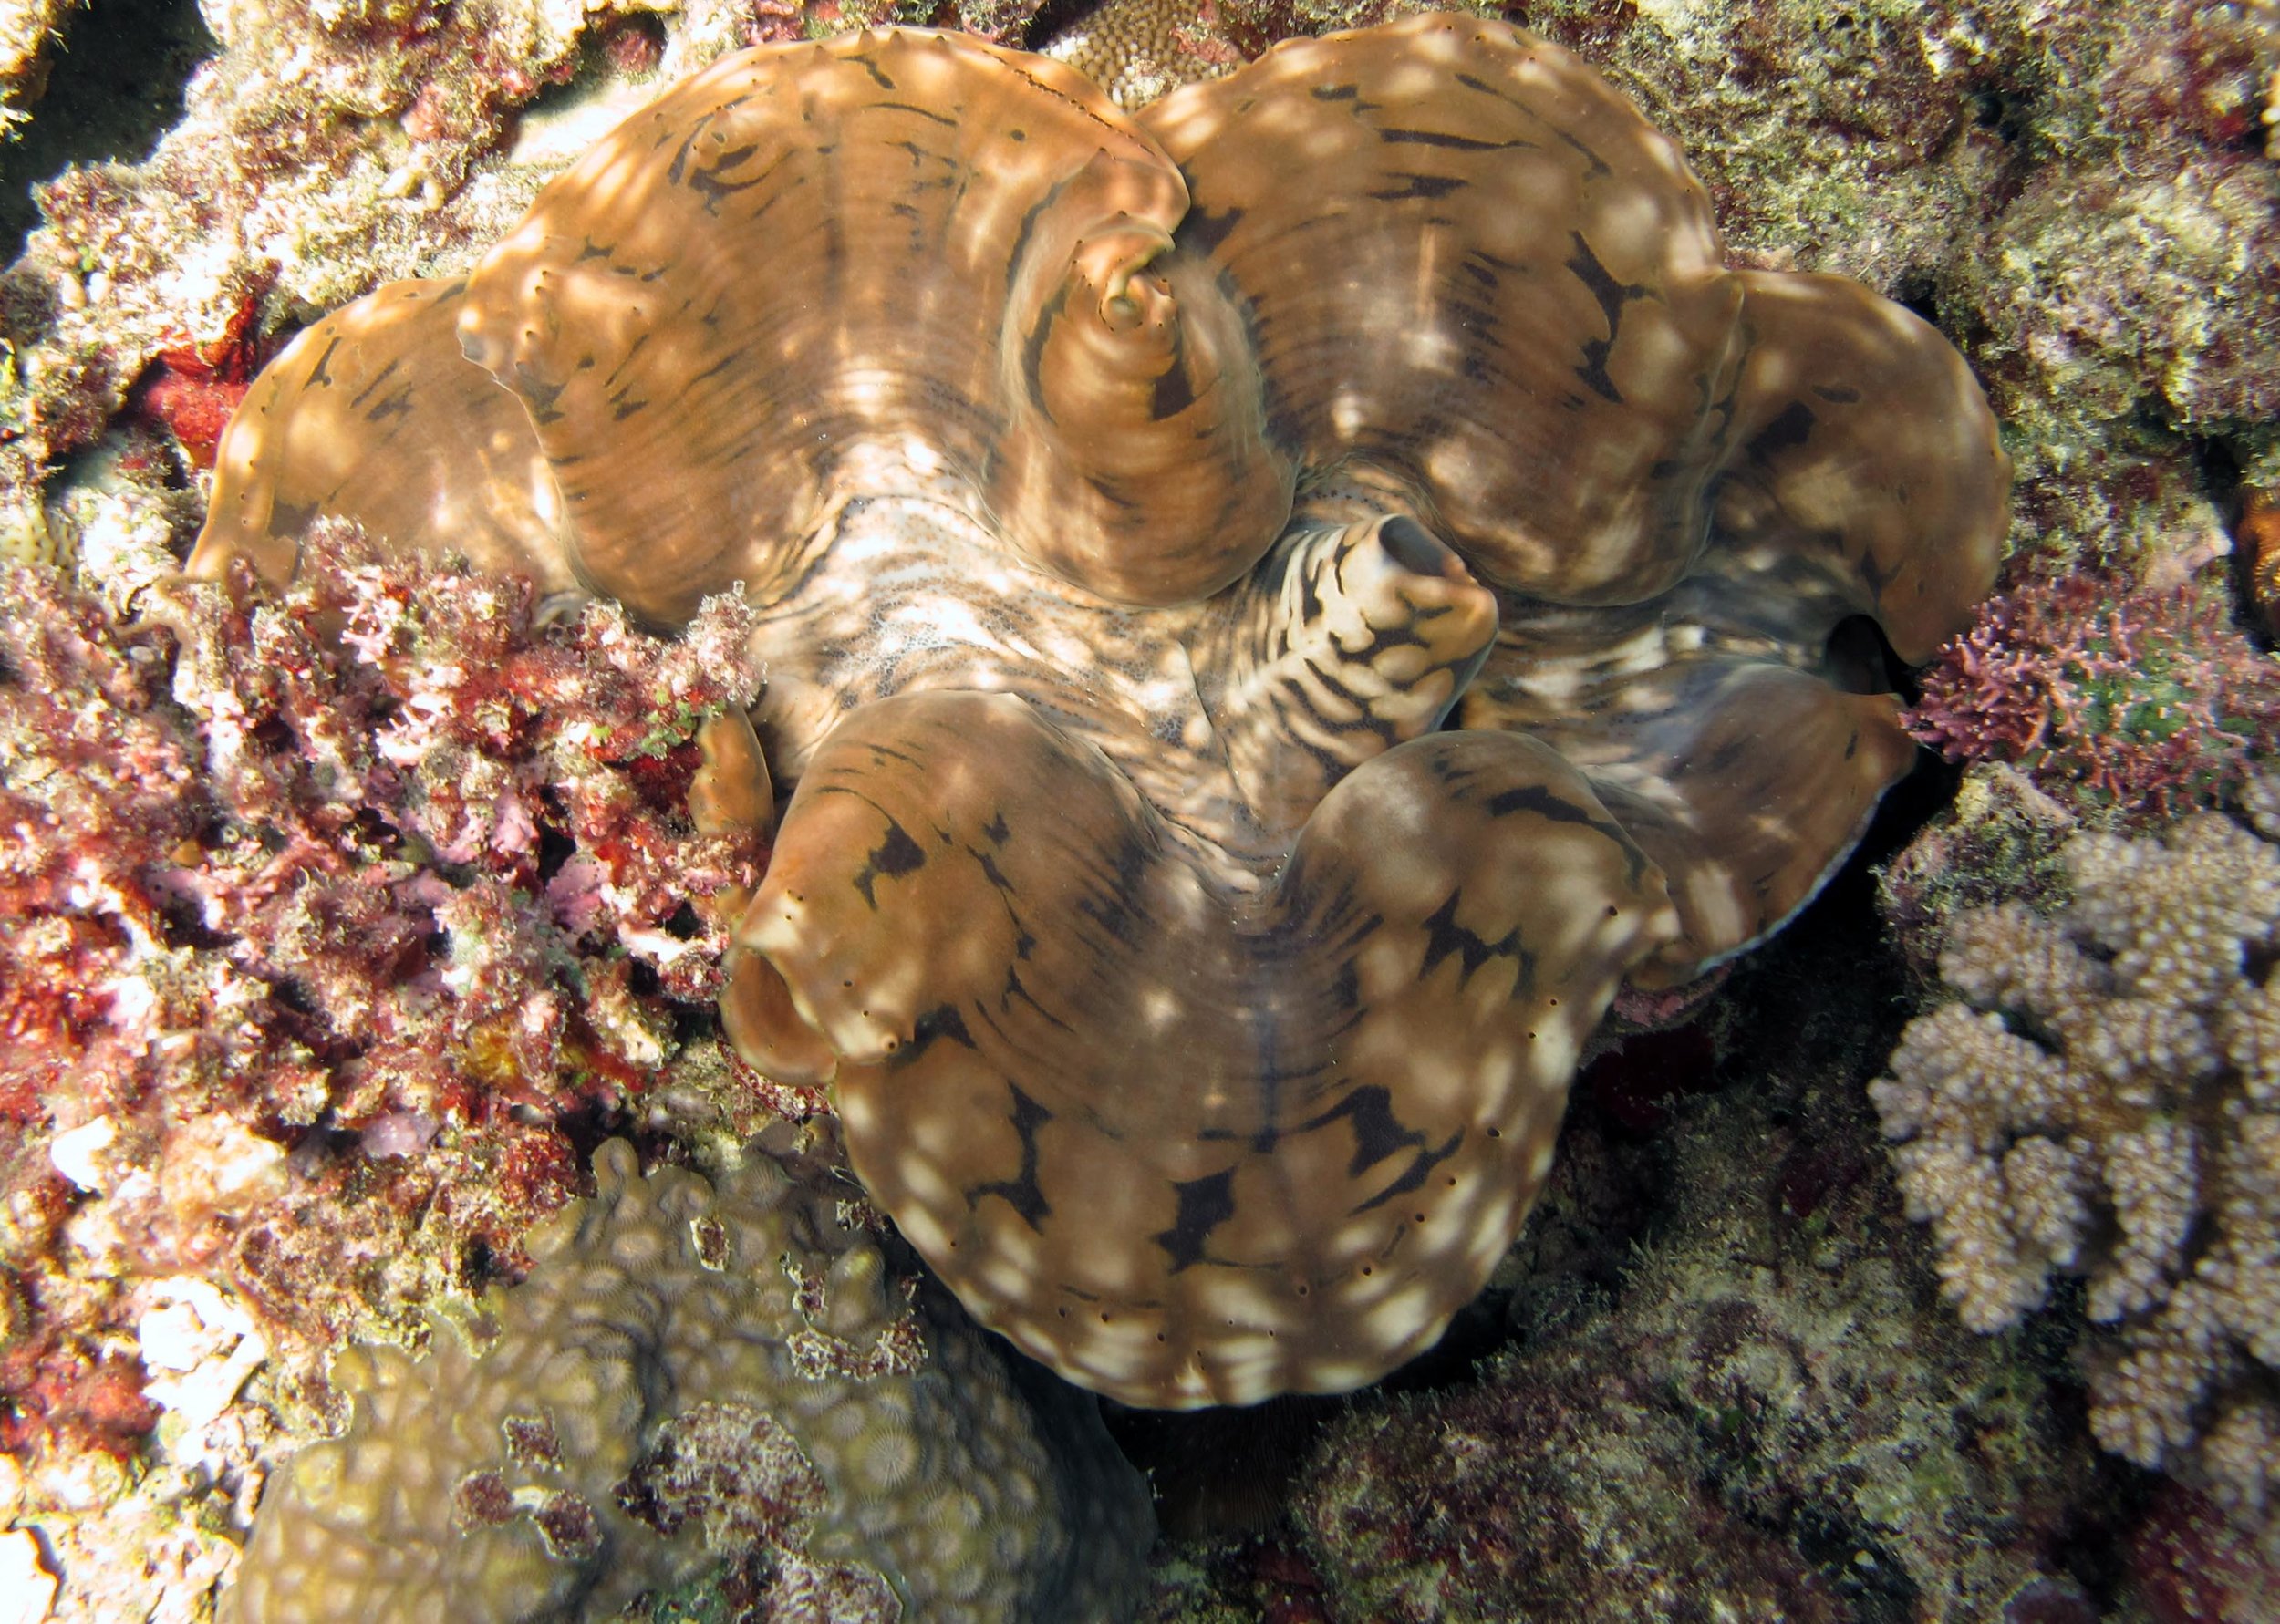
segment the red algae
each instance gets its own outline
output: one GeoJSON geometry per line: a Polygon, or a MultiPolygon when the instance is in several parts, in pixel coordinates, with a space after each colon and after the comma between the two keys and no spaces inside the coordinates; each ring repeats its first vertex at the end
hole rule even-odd
{"type": "Polygon", "coordinates": [[[2189,584],[2164,589],[2136,587],[2092,575],[2072,575],[2052,582],[2030,582],[1989,602],[1974,628],[1946,645],[1922,677],[1922,698],[1906,718],[1912,733],[1953,760],[2016,763],[2044,791],[2078,809],[2143,821],[2213,804],[2238,791],[2254,758],[2268,758],[2280,739],[2280,666],[2233,626],[2223,592],[2189,584]]]}
{"type": "Polygon", "coordinates": [[[513,1264],[518,1234],[580,1180],[575,1122],[634,1102],[679,1054],[716,990],[724,918],[715,894],[751,884],[764,859],[757,833],[699,833],[680,805],[703,721],[753,697],[741,598],[717,599],[678,642],[643,636],[606,605],[542,626],[525,585],[388,563],[344,526],[319,526],[307,543],[326,564],[284,595],[170,582],[149,588],[128,624],[42,571],[13,567],[0,588],[0,905],[16,926],[0,936],[0,1177],[10,1355],[0,1365],[0,1438],[12,1452],[130,1447],[154,1417],[133,1361],[110,1355],[135,1311],[120,1278],[191,1270],[227,1281],[254,1302],[304,1380],[317,1349],[358,1320],[417,1336],[411,1304],[513,1264]]]}

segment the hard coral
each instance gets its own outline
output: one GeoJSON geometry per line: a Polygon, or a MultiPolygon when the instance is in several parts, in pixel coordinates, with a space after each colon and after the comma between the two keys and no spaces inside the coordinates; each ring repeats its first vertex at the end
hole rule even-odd
{"type": "Polygon", "coordinates": [[[2201,1483],[2280,1551],[2280,1411],[2272,1396],[2280,1370],[2280,987],[2268,975],[2280,937],[2280,851],[2216,813],[2198,813],[2158,839],[2078,833],[2064,849],[2073,900],[2050,915],[2013,902],[1961,915],[1951,926],[1940,970],[1961,998],[1912,1022],[1884,1079],[1871,1087],[1913,1216],[1933,1222],[1945,1288],[1967,1325],[1989,1332],[2013,1324],[2043,1302],[2052,1273],[2086,1274],[2089,1319],[2112,1328],[2091,1357],[2092,1427],[2109,1450],[2201,1483]]]}
{"type": "Polygon", "coordinates": [[[1936,333],[1850,283],[1726,269],[1701,194],[1673,148],[1564,52],[1498,25],[1439,15],[1280,50],[1130,118],[1065,67],[945,36],[894,33],[737,57],[663,96],[562,178],[465,280],[394,284],[312,328],[263,376],[225,441],[194,571],[289,573],[311,509],[358,516],[409,554],[466,551],[553,585],[578,580],[663,623],[739,580],[761,606],[750,646],[771,671],[757,722],[794,795],[769,874],[740,926],[723,1020],[744,1054],[780,1080],[832,1084],[856,1170],[969,1308],[1075,1379],[1145,1403],[1188,1405],[1363,1383],[1428,1341],[1487,1275],[1543,1174],[1571,1065],[1621,980],[1677,984],[1763,936],[1814,891],[1911,755],[1891,700],[1833,650],[1840,621],[1873,615],[1904,657],[1928,654],[1987,583],[2005,513],[2005,465],[1974,384],[1936,333]]]}
{"type": "Polygon", "coordinates": [[[1972,629],[1945,645],[1922,677],[1922,698],[1905,716],[1910,731],[1953,760],[2016,763],[2046,792],[2085,812],[2140,821],[2157,820],[2237,795],[2253,761],[2280,748],[2280,665],[2232,625],[2227,594],[2207,581],[2153,590],[2079,574],[2026,584],[1989,601],[1972,629]]]}
{"type": "Polygon", "coordinates": [[[1147,105],[1178,87],[1230,72],[1246,58],[1228,35],[1217,0],[1191,5],[1176,0],[1106,0],[1040,45],[1041,53],[1069,64],[1104,89],[1121,108],[1135,109],[1147,105]]]}
{"type": "Polygon", "coordinates": [[[760,1153],[718,1186],[670,1166],[642,1176],[630,1146],[612,1141],[595,1158],[596,1189],[530,1237],[534,1275],[489,1304],[485,1321],[465,1339],[447,1334],[419,1361],[385,1348],[346,1351],[333,1371],[355,1403],[347,1435],[301,1451],[274,1480],[223,1617],[238,1624],[384,1618],[496,1620],[593,1619],[725,1561],[754,1571],[763,1616],[894,1624],[1104,1624],[1125,1616],[1151,1529],[1145,1487],[1109,1443],[1089,1402],[1062,1394],[1047,1421],[1032,1410],[996,1354],[948,1309],[918,1306],[830,1177],[760,1153]]]}

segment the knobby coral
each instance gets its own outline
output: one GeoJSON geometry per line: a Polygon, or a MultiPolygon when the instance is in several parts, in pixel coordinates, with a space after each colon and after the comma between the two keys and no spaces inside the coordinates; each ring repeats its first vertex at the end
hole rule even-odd
{"type": "Polygon", "coordinates": [[[2280,1548],[2280,984],[2269,974],[2280,937],[2280,851],[2216,812],[2181,821],[2161,839],[2080,833],[2063,850],[2074,897],[2052,915],[2014,902],[1966,912],[1952,922],[1939,967],[1960,998],[1912,1022],[1884,1079],[1871,1087],[1913,1216],[1933,1222],[1945,1288],[1967,1325],[1995,1331],[2041,1305],[2054,1271],[2087,1275],[2088,1318],[2115,1328],[2091,1356],[2092,1426],[2115,1453],[2195,1476],[2280,1548]]]}
{"type": "Polygon", "coordinates": [[[1544,1174],[1573,1060],[1619,984],[1680,984],[1765,935],[1810,895],[1912,753],[1892,698],[1844,623],[1866,615],[1912,660],[1957,629],[1991,577],[2007,474],[1976,386],[1935,332],[1850,282],[1726,269],[1703,195],[1673,147],[1565,52],[1498,24],[1433,15],[1285,47],[1129,117],[1068,67],[966,40],[907,31],[745,53],[669,91],[569,171],[465,280],[390,284],[309,330],[262,377],[230,429],[193,571],[293,574],[311,512],[349,515],[398,546],[601,593],[660,623],[741,582],[770,686],[752,716],[777,776],[797,781],[764,882],[739,926],[721,1012],[740,1050],[774,1077],[832,1085],[855,1170],[977,1315],[1078,1381],[1144,1404],[1187,1405],[1363,1383],[1432,1339],[1503,1251],[1544,1174]]]}
{"type": "Polygon", "coordinates": [[[1192,5],[1158,0],[1107,0],[1041,45],[1041,52],[1078,68],[1125,109],[1143,106],[1179,86],[1230,72],[1245,57],[1225,26],[1231,21],[1213,0],[1192,5]]]}
{"type": "Polygon", "coordinates": [[[671,1166],[642,1177],[631,1147],[611,1141],[595,1157],[596,1195],[565,1208],[530,1238],[533,1277],[493,1300],[471,1335],[440,1329],[430,1355],[415,1360],[389,1347],[350,1350],[334,1368],[354,1407],[347,1434],[295,1455],[270,1491],[224,1616],[243,1623],[307,1619],[494,1621],[602,1617],[636,1598],[729,1561],[744,1566],[764,1616],[892,1624],[1093,1624],[1124,1615],[1153,1528],[1145,1489],[1090,1408],[1069,1396],[1041,1422],[994,1354],[955,1314],[917,1307],[829,1177],[760,1152],[719,1187],[671,1166]]]}

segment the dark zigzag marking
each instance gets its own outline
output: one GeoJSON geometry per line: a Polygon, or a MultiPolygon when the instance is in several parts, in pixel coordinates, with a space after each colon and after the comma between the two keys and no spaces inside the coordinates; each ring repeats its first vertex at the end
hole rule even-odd
{"type": "Polygon", "coordinates": [[[865,868],[851,882],[875,913],[877,907],[874,888],[879,876],[896,877],[917,871],[927,861],[924,851],[897,821],[880,810],[883,816],[887,816],[888,828],[881,843],[866,854],[865,868]]]}
{"type": "Polygon", "coordinates": [[[1614,843],[1625,853],[1627,882],[1634,886],[1650,864],[1644,853],[1617,822],[1593,815],[1591,812],[1538,784],[1505,790],[1487,798],[1482,804],[1488,816],[1500,819],[1516,812],[1530,812],[1552,822],[1570,823],[1585,827],[1614,843]]]}
{"type": "Polygon", "coordinates": [[[1807,443],[1817,420],[1816,414],[1801,401],[1792,400],[1750,440],[1744,452],[1753,462],[1763,464],[1770,462],[1779,455],[1807,443]]]}
{"type": "Polygon", "coordinates": [[[938,1040],[950,1042],[978,1053],[979,1048],[955,1006],[945,1004],[918,1017],[914,1025],[912,1041],[893,1057],[893,1061],[897,1067],[909,1065],[938,1040]]]}
{"type": "Polygon", "coordinates": [[[1607,326],[1607,337],[1584,343],[1585,364],[1573,369],[1583,383],[1612,404],[1624,405],[1624,398],[1604,367],[1619,336],[1622,305],[1646,295],[1645,288],[1622,284],[1606,270],[1580,232],[1570,233],[1576,252],[1564,264],[1586,286],[1600,305],[1607,326]]]}
{"type": "Polygon", "coordinates": [[[1490,942],[1456,922],[1463,888],[1454,888],[1435,913],[1420,923],[1429,937],[1420,969],[1420,978],[1429,975],[1452,954],[1460,957],[1462,979],[1468,979],[1476,970],[1493,958],[1509,958],[1525,963],[1528,957],[1516,926],[1498,941],[1490,942]]]}
{"type": "Polygon", "coordinates": [[[1355,1138],[1355,1152],[1346,1170],[1350,1177],[1358,1178],[1381,1163],[1406,1150],[1421,1149],[1425,1142],[1422,1133],[1404,1126],[1394,1112],[1390,1091],[1380,1084],[1363,1084],[1350,1091],[1340,1102],[1322,1113],[1301,1124],[1297,1132],[1312,1132],[1342,1121],[1350,1123],[1355,1138]]]}
{"type": "Polygon", "coordinates": [[[1369,191],[1364,194],[1374,201],[1401,202],[1441,199],[1465,188],[1470,183],[1460,177],[1436,176],[1410,171],[1391,171],[1387,177],[1389,181],[1406,183],[1369,191]]]}
{"type": "Polygon", "coordinates": [[[1007,1085],[1015,1103],[1010,1120],[1021,1145],[1021,1165],[1014,1177],[973,1187],[968,1194],[969,1209],[977,1207],[983,1199],[994,1195],[1005,1200],[1034,1232],[1042,1232],[1042,1220],[1052,1214],[1052,1206],[1043,1195],[1037,1177],[1039,1155],[1035,1136],[1039,1128],[1053,1120],[1052,1113],[1010,1081],[1007,1085]]]}
{"type": "Polygon", "coordinates": [[[917,105],[901,101],[884,101],[873,105],[879,110],[900,110],[918,116],[950,129],[956,129],[959,123],[955,119],[917,105]]]}
{"type": "Polygon", "coordinates": [[[1173,329],[1173,349],[1168,367],[1156,380],[1150,402],[1151,418],[1156,420],[1165,419],[1186,410],[1196,402],[1197,398],[1187,368],[1184,326],[1176,324],[1173,329]]]}
{"type": "Polygon", "coordinates": [[[762,185],[769,179],[769,171],[744,181],[735,183],[714,179],[720,168],[730,167],[724,164],[712,169],[692,172],[687,181],[688,188],[701,196],[706,213],[718,217],[720,204],[729,197],[762,185]]]}
{"type": "Polygon", "coordinates": [[[1612,173],[1611,167],[1580,139],[1569,131],[1558,131],[1559,139],[1584,158],[1589,165],[1587,175],[1591,178],[1600,178],[1612,173]]]}
{"type": "Polygon", "coordinates": [[[365,400],[389,378],[399,370],[401,365],[401,356],[393,358],[354,397],[349,404],[353,409],[361,408],[365,400]]]}
{"type": "Polygon", "coordinates": [[[1422,1187],[1434,1168],[1449,1159],[1460,1146],[1465,1132],[1459,1128],[1437,1149],[1424,1148],[1421,1143],[1412,1163],[1401,1176],[1374,1196],[1350,1210],[1353,1215],[1368,1212],[1399,1196],[1409,1194],[1422,1187]]]}
{"type": "Polygon", "coordinates": [[[1377,133],[1381,140],[1390,144],[1421,145],[1463,151],[1504,151],[1517,150],[1533,150],[1537,144],[1521,140],[1487,140],[1435,131],[1403,129],[1381,129],[1377,133]]]}
{"type": "Polygon", "coordinates": [[[1150,1237],[1170,1258],[1169,1273],[1175,1275],[1205,1258],[1205,1247],[1209,1233],[1236,1212],[1231,1187],[1234,1170],[1228,1169],[1193,1180],[1173,1183],[1177,1204],[1172,1226],[1150,1237]]]}
{"type": "MultiPolygon", "coordinates": [[[[652,330],[644,328],[627,347],[620,361],[604,381],[605,386],[613,388],[619,385],[623,375],[652,336],[652,330]]],[[[586,363],[581,363],[582,369],[586,363]]]]}
{"type": "Polygon", "coordinates": [[[1231,207],[1217,214],[1199,209],[1194,210],[1180,222],[1176,234],[1185,246],[1204,256],[1211,255],[1243,219],[1245,212],[1240,207],[1231,207]]]}

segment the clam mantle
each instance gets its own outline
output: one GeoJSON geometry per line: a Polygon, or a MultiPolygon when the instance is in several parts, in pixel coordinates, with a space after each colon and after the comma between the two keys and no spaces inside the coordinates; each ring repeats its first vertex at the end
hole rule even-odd
{"type": "MultiPolygon", "coordinates": [[[[464,279],[387,285],[306,331],[261,378],[227,434],[192,573],[289,576],[309,517],[343,515],[400,548],[531,574],[545,591],[606,594],[662,626],[737,586],[751,596],[769,687],[750,719],[788,805],[734,948],[722,1019],[741,1053],[774,1076],[830,1085],[856,1173],[977,1317],[1080,1383],[1140,1405],[1186,1406],[1362,1385],[1432,1340],[1506,1248],[1545,1174],[1575,1060],[1619,985],[1675,987],[1765,936],[1814,893],[1912,756],[1872,636],[1913,662],[1961,627],[1992,580],[2009,477],[1980,390],[1936,331],[1848,280],[1726,268],[1704,195],[1674,147],[1574,57],[1507,26],[1438,13],[1304,42],[1128,116],[1067,67],[961,37],[897,30],[740,53],[667,93],[582,159],[464,279]]],[[[762,769],[749,746],[717,738],[705,816],[762,817],[762,769]]]]}

